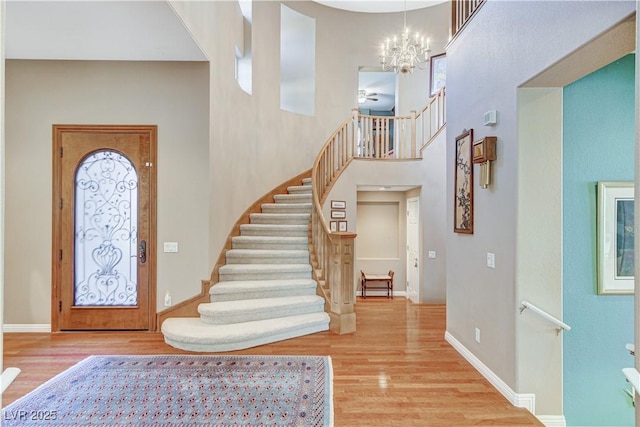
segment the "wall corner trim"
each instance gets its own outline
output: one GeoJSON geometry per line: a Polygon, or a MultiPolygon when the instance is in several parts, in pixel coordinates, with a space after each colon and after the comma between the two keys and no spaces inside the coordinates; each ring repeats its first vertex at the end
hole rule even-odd
{"type": "Polygon", "coordinates": [[[514,406],[525,408],[535,415],[535,394],[520,394],[513,391],[510,387],[471,352],[446,330],[445,335],[445,340],[459,353],[514,406]]]}
{"type": "Polygon", "coordinates": [[[5,333],[51,333],[51,324],[4,324],[2,330],[5,333]]]}

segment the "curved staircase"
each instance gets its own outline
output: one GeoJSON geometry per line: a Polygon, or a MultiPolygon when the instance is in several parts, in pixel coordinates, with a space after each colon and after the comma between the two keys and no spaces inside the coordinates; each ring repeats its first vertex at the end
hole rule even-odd
{"type": "Polygon", "coordinates": [[[232,238],[232,248],[226,252],[226,265],[219,268],[219,282],[209,289],[210,302],[198,305],[199,317],[183,317],[169,318],[162,323],[161,329],[167,344],[180,349],[201,352],[218,352],[242,349],[322,331],[329,330],[329,316],[324,310],[324,298],[316,294],[317,283],[313,280],[308,247],[309,223],[312,206],[311,178],[302,180],[302,185],[288,187],[287,194],[274,195],[274,203],[262,204],[262,212],[250,214],[250,223],[240,225],[240,235],[232,238]]]}

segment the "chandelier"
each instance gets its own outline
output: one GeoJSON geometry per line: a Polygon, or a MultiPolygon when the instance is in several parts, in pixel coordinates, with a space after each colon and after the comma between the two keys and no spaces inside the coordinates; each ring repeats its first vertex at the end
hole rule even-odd
{"type": "Polygon", "coordinates": [[[381,64],[384,71],[388,71],[392,70],[397,73],[407,74],[413,72],[414,68],[425,69],[429,58],[430,48],[428,38],[425,45],[425,38],[417,33],[413,39],[410,38],[409,29],[406,24],[406,0],[404,1],[404,26],[400,38],[395,35],[391,41],[388,37],[381,46],[380,59],[381,64]]]}

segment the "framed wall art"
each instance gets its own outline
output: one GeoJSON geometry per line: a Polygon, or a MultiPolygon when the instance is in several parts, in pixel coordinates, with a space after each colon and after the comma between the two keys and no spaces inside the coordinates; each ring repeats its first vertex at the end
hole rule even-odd
{"type": "Polygon", "coordinates": [[[337,221],[330,221],[330,230],[333,234],[333,232],[337,232],[337,221]]]}
{"type": "Polygon", "coordinates": [[[346,217],[346,211],[342,210],[331,210],[331,219],[345,219],[346,217]]]}
{"type": "Polygon", "coordinates": [[[630,181],[602,181],[597,183],[597,259],[598,281],[598,294],[602,295],[613,294],[633,294],[634,290],[634,184],[630,181]]]}
{"type": "Polygon", "coordinates": [[[346,209],[346,201],[331,200],[331,209],[346,209]]]}
{"type": "Polygon", "coordinates": [[[454,232],[459,233],[473,234],[473,157],[472,153],[473,147],[473,129],[467,130],[465,129],[461,135],[457,136],[455,140],[454,195],[454,232]]]}
{"type": "Polygon", "coordinates": [[[341,232],[347,232],[347,221],[339,221],[338,224],[338,231],[341,232]]]}
{"type": "Polygon", "coordinates": [[[446,85],[446,54],[442,52],[442,54],[431,56],[430,61],[430,74],[429,78],[430,88],[430,96],[433,97],[440,89],[446,85]]]}

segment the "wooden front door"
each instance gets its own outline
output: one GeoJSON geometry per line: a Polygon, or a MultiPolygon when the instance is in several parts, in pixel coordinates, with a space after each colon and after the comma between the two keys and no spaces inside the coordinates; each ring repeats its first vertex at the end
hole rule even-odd
{"type": "Polygon", "coordinates": [[[155,330],[155,250],[156,126],[93,126],[53,125],[53,195],[52,330],[155,330]]]}

